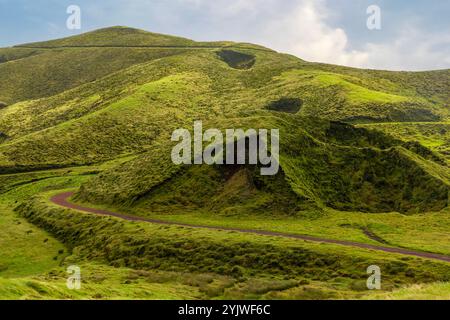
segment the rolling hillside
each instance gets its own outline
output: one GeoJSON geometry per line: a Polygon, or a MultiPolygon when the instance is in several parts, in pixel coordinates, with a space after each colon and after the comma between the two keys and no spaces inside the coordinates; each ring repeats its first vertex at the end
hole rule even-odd
{"type": "MultiPolygon", "coordinates": [[[[143,216],[209,225],[243,226],[278,231],[286,229],[354,241],[374,242],[450,255],[449,238],[450,144],[450,70],[419,72],[397,72],[357,69],[309,62],[253,44],[226,42],[201,42],[124,27],[111,27],[67,38],[0,49],[0,209],[12,221],[12,209],[19,206],[20,219],[26,219],[52,235],[52,250],[63,245],[86,263],[95,261],[123,268],[162,270],[166,272],[189,272],[221,274],[220,292],[208,297],[260,297],[272,290],[252,294],[225,290],[227,283],[242,279],[260,274],[269,277],[271,270],[281,277],[288,268],[297,274],[316,268],[313,287],[321,288],[328,279],[319,277],[321,270],[334,270],[336,277],[351,279],[352,260],[350,252],[338,253],[329,262],[325,257],[333,248],[322,250],[313,246],[300,250],[282,249],[282,241],[270,247],[257,266],[252,266],[252,252],[264,252],[266,244],[247,236],[241,239],[242,250],[222,245],[204,230],[192,235],[181,230],[147,227],[141,236],[133,237],[133,224],[92,217],[90,223],[71,212],[65,222],[63,212],[48,203],[48,195],[69,189],[76,192],[73,201],[143,216]],[[280,132],[280,172],[274,177],[260,177],[258,165],[176,166],[170,160],[172,131],[178,128],[192,129],[195,120],[203,120],[204,129],[253,128],[278,128],[280,132]],[[215,253],[222,250],[242,257],[231,262],[215,253]],[[295,265],[290,254],[301,252],[304,266],[295,265]],[[183,244],[168,242],[171,232],[181,237],[183,244]],[[105,247],[101,243],[109,231],[116,234],[105,247]],[[188,259],[191,246],[200,246],[202,251],[188,259]],[[335,268],[338,259],[343,259],[344,269],[340,275],[335,268]],[[415,234],[418,221],[422,221],[421,236],[415,234]],[[275,264],[276,256],[281,257],[287,266],[275,264]],[[205,236],[211,245],[198,245],[205,236]]],[[[392,278],[401,268],[401,281],[389,280],[389,290],[412,284],[414,277],[421,283],[448,281],[447,266],[435,265],[420,267],[417,260],[402,262],[393,258],[389,271],[392,278]]],[[[271,297],[314,296],[311,292],[298,293],[301,284],[283,283],[271,297]]],[[[346,294],[340,295],[327,286],[319,297],[355,297],[358,285],[345,281],[346,294]]],[[[161,292],[161,296],[186,297],[190,284],[171,283],[169,288],[180,288],[180,295],[161,292]]],[[[370,263],[369,253],[357,253],[359,264],[370,263]]],[[[30,294],[20,281],[8,284],[30,294]]],[[[58,297],[65,296],[65,292],[58,288],[58,297]]],[[[103,286],[92,286],[104,294],[103,286]]],[[[234,243],[228,234],[222,238],[234,243]]],[[[43,267],[53,264],[46,260],[43,267]]]]}
{"type": "MultiPolygon", "coordinates": [[[[282,166],[291,189],[301,198],[340,209],[371,211],[416,211],[439,210],[447,205],[448,192],[447,165],[445,157],[427,149],[380,136],[374,145],[365,130],[356,131],[350,127],[337,127],[331,121],[347,122],[352,124],[420,122],[441,123],[447,119],[447,106],[439,101],[440,92],[421,95],[420,90],[399,79],[406,77],[401,72],[397,78],[386,71],[387,78],[373,79],[373,74],[346,68],[325,71],[329,66],[310,64],[296,58],[260,48],[220,43],[207,44],[125,28],[115,27],[65,39],[21,46],[17,48],[46,48],[44,55],[62,54],[63,60],[77,61],[64,55],[78,53],[81,47],[97,50],[101,56],[91,55],[87,62],[84,53],[78,57],[86,69],[86,78],[78,72],[74,73],[78,80],[86,83],[52,96],[18,102],[0,110],[0,131],[4,139],[0,149],[0,170],[9,172],[68,166],[89,165],[132,154],[155,153],[154,144],[163,144],[173,130],[179,127],[191,127],[194,120],[213,121],[214,126],[224,129],[228,126],[280,127],[285,138],[282,150],[282,166]],[[135,52],[135,46],[174,46],[165,52],[150,48],[139,52],[146,58],[133,58],[126,54],[127,63],[118,56],[104,57],[105,52],[120,50],[135,52]],[[296,109],[288,114],[276,108],[277,100],[296,105],[296,109]],[[98,73],[100,68],[107,68],[110,74],[98,73]],[[107,64],[101,61],[118,63],[117,68],[107,64]],[[317,124],[313,118],[322,118],[325,122],[317,124]],[[424,195],[428,189],[433,196],[424,195]],[[134,47],[129,48],[132,38],[134,47]],[[333,137],[335,127],[338,135],[333,137]],[[354,176],[347,175],[353,170],[354,176]]],[[[43,60],[44,56],[39,54],[3,65],[12,69],[16,75],[31,76],[36,83],[41,83],[37,77],[20,71],[25,63],[37,64],[32,59],[43,60]]],[[[149,192],[154,183],[148,179],[141,183],[138,178],[124,174],[141,189],[135,196],[132,188],[117,191],[131,193],[132,198],[120,200],[127,203],[149,192]]],[[[91,201],[105,196],[93,186],[83,188],[83,196],[91,201]]],[[[72,84],[61,64],[51,59],[55,73],[72,84]]],[[[105,189],[109,195],[117,186],[113,183],[105,189]]],[[[449,73],[436,72],[447,82],[449,73]]],[[[112,169],[112,176],[119,174],[120,170],[112,169]]],[[[47,67],[39,62],[50,79],[47,67]]]]}

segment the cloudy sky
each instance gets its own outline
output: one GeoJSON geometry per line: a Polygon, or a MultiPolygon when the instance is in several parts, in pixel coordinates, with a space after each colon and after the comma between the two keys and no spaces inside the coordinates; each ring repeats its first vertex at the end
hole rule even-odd
{"type": "Polygon", "coordinates": [[[420,70],[450,68],[450,1],[446,0],[223,0],[107,0],[103,1],[87,0],[0,0],[0,47],[23,43],[58,38],[109,26],[120,25],[140,28],[155,32],[184,36],[196,40],[232,40],[261,44],[279,51],[293,54],[306,60],[369,68],[397,70],[420,70]],[[82,11],[81,30],[68,30],[66,26],[68,16],[66,12],[68,5],[78,5],[82,11]],[[377,5],[381,10],[381,30],[368,30],[367,25],[367,7],[377,5]]]}

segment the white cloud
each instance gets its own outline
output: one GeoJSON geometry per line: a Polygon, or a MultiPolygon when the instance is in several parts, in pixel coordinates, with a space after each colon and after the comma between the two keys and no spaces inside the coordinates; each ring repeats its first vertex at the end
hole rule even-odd
{"type": "MultiPolygon", "coordinates": [[[[420,70],[446,68],[450,68],[450,34],[444,31],[440,34],[420,28],[421,21],[402,15],[389,15],[400,20],[389,23],[397,29],[384,29],[374,32],[375,37],[368,37],[364,43],[364,32],[352,32],[350,37],[344,28],[331,25],[331,21],[337,16],[344,20],[349,19],[344,9],[330,9],[330,0],[178,0],[174,1],[156,0],[150,2],[146,0],[138,0],[131,2],[123,0],[115,0],[123,5],[124,10],[107,11],[111,21],[123,21],[119,25],[129,21],[131,25],[137,25],[151,31],[176,34],[200,40],[230,40],[257,43],[279,51],[289,53],[309,61],[337,64],[358,67],[397,70],[420,70]],[[115,12],[120,12],[120,17],[115,16],[115,12]]],[[[361,22],[347,23],[347,28],[366,27],[367,14],[365,8],[361,8],[361,22]]]]}
{"type": "MultiPolygon", "coordinates": [[[[332,13],[328,11],[326,0],[299,0],[289,13],[284,12],[280,15],[270,17],[263,26],[260,33],[253,35],[257,42],[279,51],[293,54],[305,60],[366,68],[397,70],[425,70],[450,68],[450,33],[428,33],[418,26],[419,22],[412,19],[409,23],[398,23],[398,34],[393,35],[393,40],[385,38],[379,43],[367,43],[357,50],[350,49],[350,42],[346,33],[342,28],[334,28],[329,25],[329,19],[332,13]]],[[[362,19],[366,18],[366,12],[362,12],[362,19]]],[[[383,30],[374,32],[388,32],[383,30]]]]}
{"type": "Polygon", "coordinates": [[[339,28],[331,28],[326,23],[329,13],[326,8],[325,0],[307,0],[287,1],[282,4],[278,1],[272,0],[179,0],[180,3],[194,6],[203,12],[207,12],[211,20],[215,21],[216,27],[222,25],[222,30],[225,34],[223,38],[227,37],[226,33],[235,32],[236,30],[222,24],[217,20],[228,23],[230,19],[241,21],[241,29],[237,31],[241,34],[228,36],[229,38],[261,44],[276,50],[296,55],[306,60],[357,66],[363,65],[368,58],[366,53],[348,49],[348,39],[344,30],[339,28]]]}
{"type": "Polygon", "coordinates": [[[301,0],[293,10],[282,18],[270,21],[265,27],[261,39],[262,43],[277,50],[293,54],[309,61],[313,61],[356,66],[360,66],[367,63],[368,57],[367,53],[360,51],[348,49],[348,37],[344,30],[340,28],[333,28],[327,25],[326,21],[329,14],[327,11],[324,1],[301,0]]]}
{"type": "Polygon", "coordinates": [[[369,43],[364,47],[368,55],[368,59],[366,63],[361,66],[378,69],[401,70],[421,70],[442,69],[450,67],[450,34],[429,34],[414,26],[406,26],[402,28],[402,32],[398,34],[395,40],[387,43],[369,43]]]}

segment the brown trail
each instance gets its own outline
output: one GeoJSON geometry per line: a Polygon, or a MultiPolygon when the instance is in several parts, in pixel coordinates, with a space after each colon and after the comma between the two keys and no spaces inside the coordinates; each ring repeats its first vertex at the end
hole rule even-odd
{"type": "Polygon", "coordinates": [[[65,192],[51,197],[51,202],[62,207],[89,213],[107,216],[111,216],[131,221],[139,221],[157,224],[179,226],[194,228],[222,231],[232,231],[267,236],[282,237],[322,243],[328,243],[346,246],[380,251],[424,258],[438,260],[446,262],[450,262],[450,256],[439,254],[418,251],[394,247],[387,247],[349,241],[329,239],[305,235],[289,234],[277,232],[269,231],[245,229],[196,225],[165,221],[141,217],[122,214],[100,209],[86,207],[69,202],[68,199],[75,193],[71,192],[65,192]]]}

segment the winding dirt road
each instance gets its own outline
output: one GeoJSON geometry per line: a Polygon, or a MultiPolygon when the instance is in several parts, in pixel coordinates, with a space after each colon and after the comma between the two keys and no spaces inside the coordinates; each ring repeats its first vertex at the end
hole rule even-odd
{"type": "Polygon", "coordinates": [[[380,246],[368,244],[349,241],[329,239],[305,235],[289,234],[277,232],[260,230],[240,229],[236,228],[218,227],[195,225],[173,222],[159,220],[135,216],[126,215],[105,210],[86,207],[72,203],[68,199],[75,193],[71,192],[65,192],[54,196],[50,199],[52,203],[62,207],[77,210],[83,212],[107,216],[111,216],[131,221],[139,221],[157,224],[179,226],[202,229],[229,231],[232,231],[267,236],[271,236],[296,239],[322,243],[328,243],[346,246],[380,251],[430,259],[438,260],[450,263],[450,256],[432,253],[411,250],[407,249],[392,247],[380,246]]]}

